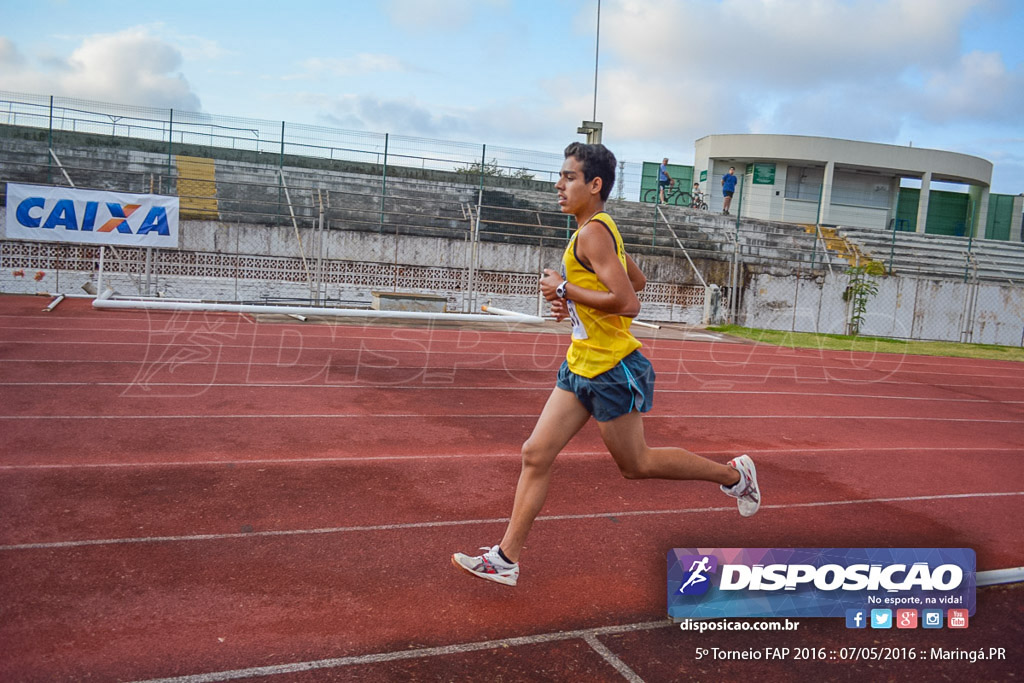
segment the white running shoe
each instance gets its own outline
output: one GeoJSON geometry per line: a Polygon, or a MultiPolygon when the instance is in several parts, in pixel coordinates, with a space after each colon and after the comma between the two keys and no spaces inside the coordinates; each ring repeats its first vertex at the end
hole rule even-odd
{"type": "Polygon", "coordinates": [[[451,560],[454,566],[476,577],[510,586],[516,586],[519,574],[519,567],[518,563],[509,564],[504,561],[499,554],[499,545],[489,548],[483,546],[479,549],[486,551],[482,556],[471,556],[461,553],[453,554],[451,560]]]}
{"type": "Polygon", "coordinates": [[[728,495],[738,499],[737,503],[739,512],[744,517],[750,517],[758,511],[761,503],[761,497],[758,485],[755,466],[751,458],[745,454],[727,462],[740,473],[740,479],[733,487],[720,486],[721,490],[728,495]]]}

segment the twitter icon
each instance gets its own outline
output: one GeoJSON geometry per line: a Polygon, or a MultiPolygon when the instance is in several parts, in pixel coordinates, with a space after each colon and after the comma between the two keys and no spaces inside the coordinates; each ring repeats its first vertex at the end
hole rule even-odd
{"type": "Polygon", "coordinates": [[[877,629],[892,629],[892,611],[889,609],[871,609],[871,627],[877,629]]]}

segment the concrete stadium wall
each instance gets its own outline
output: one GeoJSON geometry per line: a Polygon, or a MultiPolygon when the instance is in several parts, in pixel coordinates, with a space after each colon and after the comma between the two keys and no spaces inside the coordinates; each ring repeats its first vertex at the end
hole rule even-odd
{"type": "MultiPolygon", "coordinates": [[[[302,229],[307,257],[304,264],[293,227],[225,223],[214,221],[182,221],[179,250],[157,250],[150,279],[145,276],[143,249],[118,249],[121,259],[107,251],[103,282],[125,295],[157,294],[172,298],[199,298],[213,300],[310,300],[307,270],[315,271],[314,231],[302,229]]],[[[324,268],[322,297],[356,306],[370,306],[373,291],[402,291],[447,296],[450,311],[463,311],[467,301],[469,242],[461,239],[340,230],[325,231],[323,250],[324,268]]],[[[41,292],[79,294],[83,284],[98,281],[98,248],[5,240],[0,243],[0,292],[30,294],[41,292]]],[[[478,246],[478,273],[475,279],[475,302],[530,314],[538,313],[537,283],[542,267],[557,267],[564,247],[482,242],[478,246]]],[[[660,256],[637,256],[638,263],[650,276],[644,299],[644,319],[697,325],[702,322],[703,301],[692,287],[676,284],[693,278],[686,260],[660,256]],[[654,272],[665,279],[655,280],[654,272]]],[[[4,213],[0,213],[0,234],[6,234],[4,213]]]]}
{"type": "MultiPolygon", "coordinates": [[[[1017,286],[900,276],[876,278],[879,287],[877,295],[869,299],[860,334],[866,336],[979,343],[1024,347],[1024,288],[1017,286]]],[[[842,297],[850,281],[848,276],[839,274],[810,278],[762,274],[753,275],[743,291],[738,324],[753,328],[827,334],[846,334],[851,307],[842,297]]]]}

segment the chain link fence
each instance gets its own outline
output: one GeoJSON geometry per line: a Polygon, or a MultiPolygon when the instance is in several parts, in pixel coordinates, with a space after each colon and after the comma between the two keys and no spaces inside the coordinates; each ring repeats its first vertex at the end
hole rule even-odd
{"type": "MultiPolygon", "coordinates": [[[[175,195],[180,198],[180,249],[107,249],[104,260],[98,247],[3,241],[2,261],[14,280],[4,289],[19,291],[62,289],[85,276],[94,283],[101,277],[123,294],[254,302],[371,305],[373,290],[443,293],[450,310],[473,311],[488,301],[518,309],[539,309],[536,282],[540,269],[557,265],[565,238],[576,226],[557,210],[552,187],[562,163],[562,154],[266,121],[0,93],[0,139],[5,181],[175,195]]],[[[688,284],[652,283],[650,303],[669,319],[701,321],[683,310],[698,297],[688,284]]],[[[629,164],[620,164],[628,184],[629,164]]]]}
{"type": "MultiPolygon", "coordinates": [[[[492,146],[56,98],[0,93],[0,181],[175,195],[181,204],[180,249],[106,248],[4,239],[0,244],[0,284],[5,292],[72,291],[83,285],[110,285],[123,294],[241,302],[371,306],[374,291],[437,294],[451,311],[473,312],[486,303],[527,313],[543,312],[536,284],[541,269],[556,266],[575,222],[559,211],[552,192],[563,155],[492,146]]],[[[819,214],[828,188],[796,185],[774,215],[776,201],[750,176],[740,176],[729,216],[722,216],[721,175],[699,181],[709,208],[638,202],[645,186],[644,165],[620,162],[620,178],[609,205],[628,247],[649,276],[642,298],[645,319],[696,324],[709,319],[784,330],[1020,344],[1024,327],[1020,296],[1024,259],[1015,246],[967,237],[924,235],[900,230],[829,227],[819,214]],[[877,291],[865,297],[850,290],[860,281],[877,283],[877,291]],[[857,268],[880,263],[882,274],[858,273],[857,268]]],[[[881,216],[881,200],[866,191],[842,200],[881,216]]]]}

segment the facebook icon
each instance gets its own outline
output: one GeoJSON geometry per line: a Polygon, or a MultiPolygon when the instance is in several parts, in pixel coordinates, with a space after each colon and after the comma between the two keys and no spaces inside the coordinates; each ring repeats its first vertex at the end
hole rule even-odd
{"type": "Polygon", "coordinates": [[[848,609],[846,612],[846,624],[847,628],[863,629],[867,627],[867,614],[865,609],[848,609]]]}

